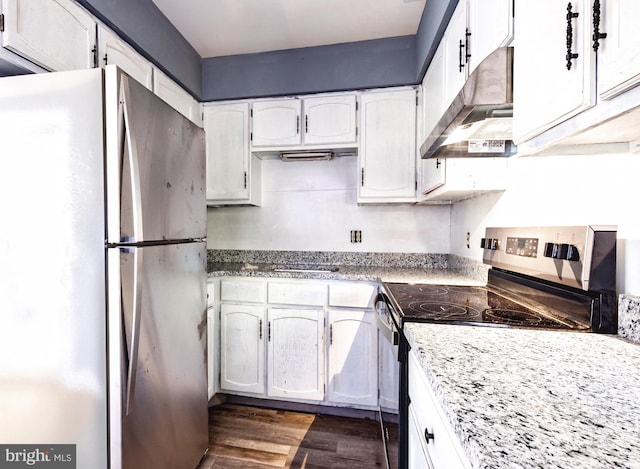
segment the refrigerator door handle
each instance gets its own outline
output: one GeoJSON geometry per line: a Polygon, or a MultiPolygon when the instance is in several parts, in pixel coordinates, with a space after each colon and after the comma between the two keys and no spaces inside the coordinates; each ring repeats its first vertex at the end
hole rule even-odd
{"type": "MultiPolygon", "coordinates": [[[[131,196],[133,223],[133,239],[128,240],[122,239],[121,242],[138,242],[144,240],[143,227],[141,181],[140,176],[138,150],[135,133],[132,131],[132,127],[130,113],[128,108],[130,101],[130,91],[128,77],[121,75],[121,93],[120,100],[121,110],[124,120],[124,141],[122,147],[125,156],[128,155],[127,161],[129,173],[129,179],[131,187],[131,196]]],[[[123,157],[123,166],[125,163],[123,157]]]]}
{"type": "Polygon", "coordinates": [[[134,250],[134,279],[133,277],[132,307],[133,311],[131,329],[131,337],[125,342],[129,344],[128,357],[128,365],[125,396],[126,396],[125,409],[125,414],[128,415],[132,412],[138,361],[138,352],[140,336],[142,291],[143,253],[144,249],[139,248],[134,250]]]}

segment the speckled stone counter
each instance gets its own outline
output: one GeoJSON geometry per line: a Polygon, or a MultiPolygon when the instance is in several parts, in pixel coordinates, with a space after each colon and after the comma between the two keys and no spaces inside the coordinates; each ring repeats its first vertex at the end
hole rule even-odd
{"type": "Polygon", "coordinates": [[[473,468],[640,468],[640,345],[615,336],[581,333],[432,324],[407,323],[405,327],[412,349],[417,352],[425,373],[463,446],[473,468]]]}
{"type": "Polygon", "coordinates": [[[618,310],[619,315],[618,332],[619,335],[635,342],[640,343],[640,297],[622,294],[619,295],[618,310]]]}
{"type": "Polygon", "coordinates": [[[209,251],[208,262],[209,277],[233,276],[283,278],[399,282],[480,285],[486,284],[486,274],[487,268],[480,263],[465,258],[443,254],[370,253],[287,252],[283,251],[209,251]],[[315,271],[298,272],[281,271],[294,268],[319,269],[315,271]]]}

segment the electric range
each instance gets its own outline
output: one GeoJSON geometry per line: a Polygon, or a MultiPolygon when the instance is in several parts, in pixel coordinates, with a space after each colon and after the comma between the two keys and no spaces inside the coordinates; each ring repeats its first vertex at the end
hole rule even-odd
{"type": "MultiPolygon", "coordinates": [[[[398,458],[388,458],[390,468],[406,468],[408,459],[408,357],[410,346],[403,329],[406,322],[423,322],[460,325],[601,333],[617,333],[616,248],[617,231],[615,227],[605,226],[486,228],[485,236],[481,241],[484,263],[490,266],[486,285],[475,286],[398,283],[383,282],[375,301],[378,329],[396,356],[399,388],[397,441],[385,441],[385,445],[398,447],[398,458]]],[[[385,415],[380,413],[383,427],[385,415]]]]}

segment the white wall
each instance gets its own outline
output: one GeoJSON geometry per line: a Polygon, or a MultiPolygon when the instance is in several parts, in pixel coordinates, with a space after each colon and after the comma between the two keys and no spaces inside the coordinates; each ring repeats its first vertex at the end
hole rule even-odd
{"type": "Polygon", "coordinates": [[[609,224],[618,226],[618,292],[640,296],[640,156],[629,154],[606,154],[602,155],[587,155],[524,157],[510,160],[508,190],[499,194],[490,194],[454,205],[451,216],[451,253],[479,260],[483,257],[479,245],[486,226],[584,225],[609,224]],[[467,232],[471,232],[471,247],[467,250],[465,238],[467,232]]]}
{"type": "Polygon", "coordinates": [[[262,160],[263,186],[263,205],[259,207],[236,207],[210,208],[208,212],[208,249],[335,251],[433,253],[449,253],[451,206],[384,205],[378,206],[358,206],[356,201],[357,157],[339,157],[330,161],[285,162],[275,159],[262,160]],[[362,230],[362,243],[354,244],[350,243],[350,230],[362,230]]]}

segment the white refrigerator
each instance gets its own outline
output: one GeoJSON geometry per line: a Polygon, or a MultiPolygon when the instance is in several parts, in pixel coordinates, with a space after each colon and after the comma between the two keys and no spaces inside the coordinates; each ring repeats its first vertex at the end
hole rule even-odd
{"type": "Polygon", "coordinates": [[[204,132],[117,68],[110,66],[100,69],[0,78],[0,379],[0,444],[33,445],[75,444],[76,468],[195,468],[208,447],[206,355],[206,214],[204,132]]]}

